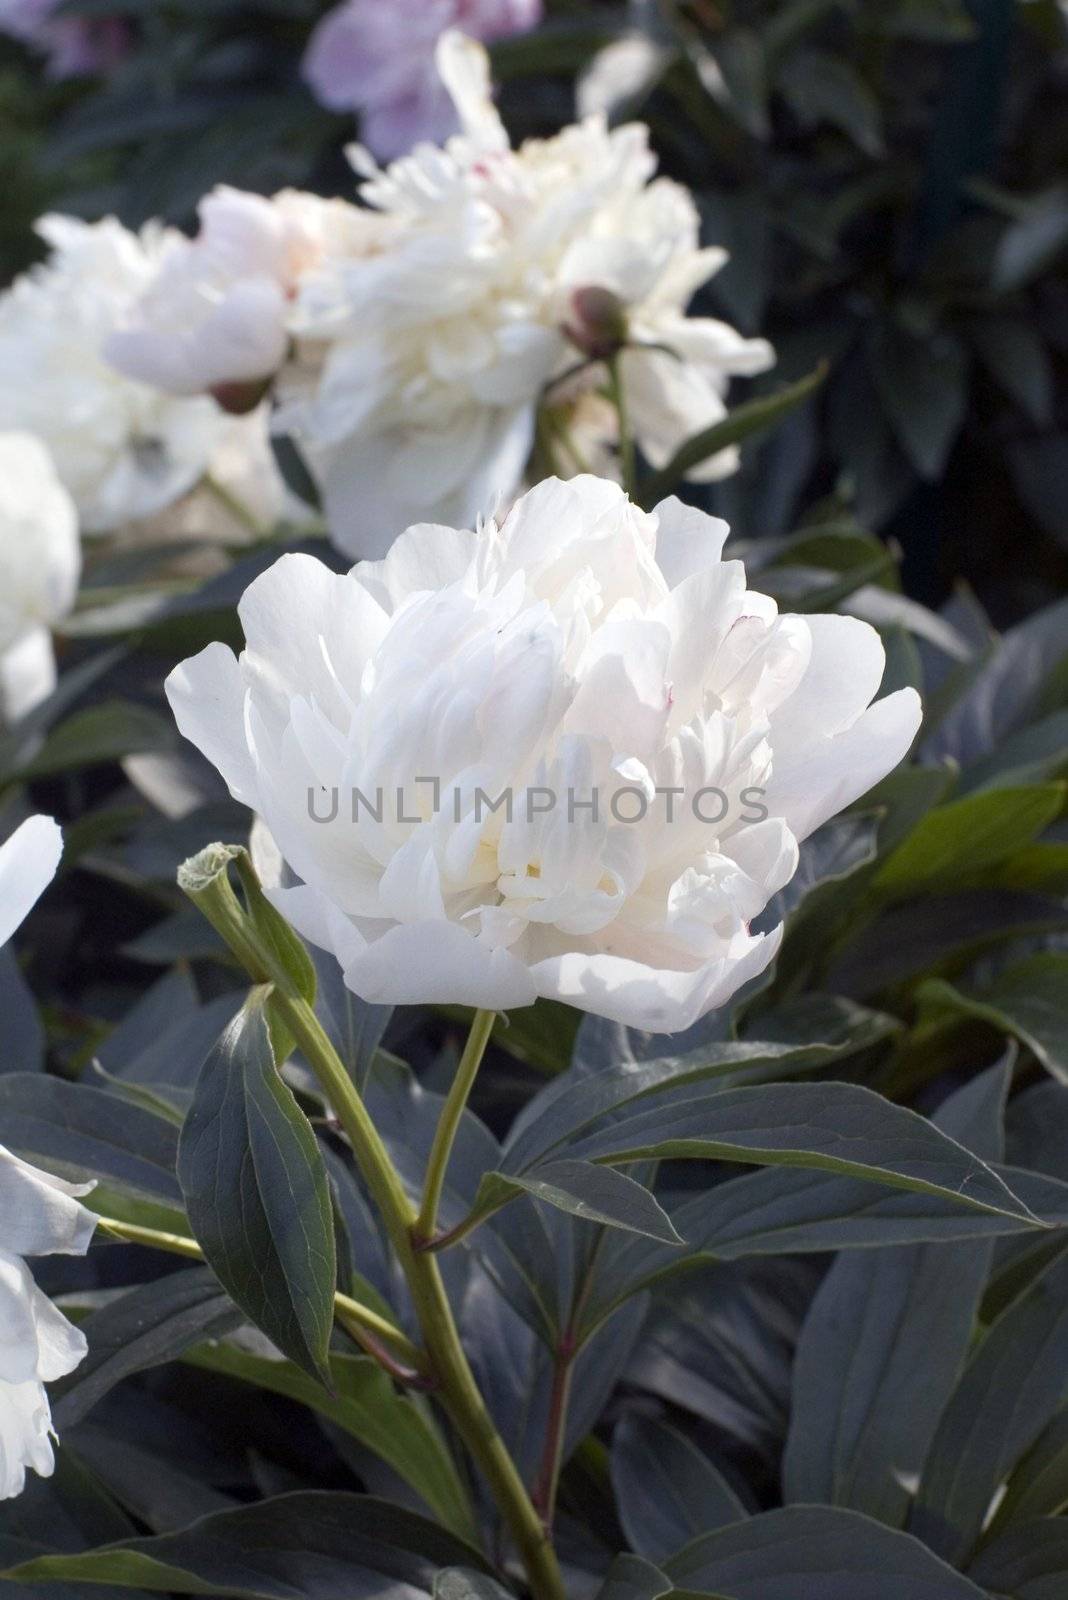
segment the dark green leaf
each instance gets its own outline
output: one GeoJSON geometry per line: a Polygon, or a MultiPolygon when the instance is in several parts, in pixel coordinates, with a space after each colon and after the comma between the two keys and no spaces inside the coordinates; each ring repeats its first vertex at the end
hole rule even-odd
{"type": "Polygon", "coordinates": [[[1064,786],[1056,784],[984,791],[930,811],[878,871],[873,886],[884,895],[895,897],[958,887],[962,877],[972,877],[1008,858],[1044,830],[1060,814],[1064,801],[1064,786]]]}
{"type": "Polygon", "coordinates": [[[871,1179],[899,1188],[956,1199],[963,1205],[1027,1220],[1030,1213],[986,1163],[940,1132],[924,1118],[861,1087],[843,1083],[785,1083],[722,1090],[676,1104],[635,1113],[579,1140],[568,1153],[581,1159],[615,1163],[647,1159],[692,1158],[811,1168],[871,1179]]]}
{"type": "MultiPolygon", "coordinates": [[[[843,1253],[824,1279],[802,1330],[794,1365],[792,1418],[782,1470],[787,1501],[844,1505],[892,1526],[901,1525],[941,1413],[966,1357],[990,1263],[993,1240],[843,1253]]],[[[936,1125],[990,1161],[1000,1157],[1007,1070],[998,1066],[951,1097],[935,1119],[936,1125]]]]}
{"type": "Polygon", "coordinates": [[[664,1566],[676,1585],[691,1592],[714,1588],[741,1600],[987,1600],[981,1589],[948,1566],[916,1540],[851,1511],[820,1507],[798,1507],[772,1511],[699,1539],[664,1566]]]}
{"type": "Polygon", "coordinates": [[[707,1456],[676,1429],[636,1412],[628,1412],[616,1427],[612,1446],[611,1471],[621,1522],[632,1549],[655,1563],[677,1553],[696,1536],[745,1519],[747,1510],[707,1456]]]}
{"type": "Polygon", "coordinates": [[[264,1011],[266,991],[258,990],[205,1061],[179,1145],[178,1171],[190,1224],[208,1262],[231,1297],[286,1355],[311,1373],[329,1381],[327,1354],[332,1327],[336,1272],[335,1243],[326,1169],[312,1129],[276,1070],[264,1011]]]}
{"type": "Polygon", "coordinates": [[[943,331],[921,338],[894,321],[881,325],[872,338],[869,352],[872,374],[885,411],[899,441],[918,473],[927,480],[937,478],[943,470],[967,409],[967,353],[955,337],[943,331]]]}
{"type": "Polygon", "coordinates": [[[495,1208],[517,1193],[522,1192],[580,1218],[633,1232],[671,1244],[682,1244],[667,1215],[649,1190],[625,1174],[584,1161],[562,1159],[536,1167],[521,1176],[492,1172],[483,1177],[476,1203],[476,1211],[495,1208]]]}
{"type": "Polygon", "coordinates": [[[75,1373],[54,1391],[53,1416],[57,1427],[65,1430],[82,1420],[106,1393],[130,1374],[174,1360],[193,1344],[231,1330],[242,1318],[210,1270],[195,1267],[131,1289],[92,1314],[81,1326],[89,1342],[89,1353],[75,1373]]]}
{"type": "Polygon", "coordinates": [[[223,1594],[244,1600],[373,1600],[387,1590],[431,1593],[435,1570],[448,1565],[485,1566],[477,1552],[434,1524],[398,1506],[366,1496],[345,1493],[298,1492],[209,1516],[180,1532],[124,1542],[79,1554],[39,1557],[2,1574],[21,1582],[71,1582],[104,1584],[186,1594],[223,1594]]]}
{"type": "Polygon", "coordinates": [[[979,1537],[996,1490],[1068,1399],[1068,1259],[1060,1258],[1035,1283],[1031,1289],[993,1324],[967,1367],[938,1427],[926,1464],[910,1525],[915,1532],[947,1559],[961,1564],[969,1556],[979,1537]]]}
{"type": "Polygon", "coordinates": [[[1014,1528],[985,1548],[969,1571],[976,1581],[984,1585],[991,1596],[1010,1595],[1013,1600],[1062,1600],[1068,1584],[1068,1519],[1060,1517],[1031,1522],[1014,1528]]]}

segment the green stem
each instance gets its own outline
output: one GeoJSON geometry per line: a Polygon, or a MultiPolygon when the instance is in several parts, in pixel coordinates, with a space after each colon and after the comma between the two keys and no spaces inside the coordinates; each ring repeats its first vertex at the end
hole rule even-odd
{"type": "MultiPolygon", "coordinates": [[[[552,1545],[515,1464],[495,1426],[468,1363],[435,1257],[415,1249],[413,1234],[417,1215],[357,1090],[308,1003],[276,991],[275,1003],[305,1058],[316,1073],[351,1144],[361,1170],[375,1200],[405,1276],[438,1387],[437,1391],[466,1447],[484,1475],[521,1554],[536,1600],[565,1600],[562,1579],[552,1545]]],[[[455,1121],[464,1108],[460,1102],[455,1121]]]]}
{"type": "Polygon", "coordinates": [[[432,1242],[437,1231],[437,1220],[448,1164],[457,1133],[496,1020],[496,1013],[491,1010],[478,1010],[475,1015],[458,1069],[451,1086],[437,1126],[427,1166],[423,1200],[413,1231],[413,1237],[417,1250],[432,1242]]]}
{"type": "Polygon", "coordinates": [[[619,451],[623,486],[628,496],[635,498],[637,490],[637,477],[635,443],[631,429],[621,366],[621,359],[618,353],[608,362],[609,380],[609,395],[617,413],[619,429],[619,451]]]}

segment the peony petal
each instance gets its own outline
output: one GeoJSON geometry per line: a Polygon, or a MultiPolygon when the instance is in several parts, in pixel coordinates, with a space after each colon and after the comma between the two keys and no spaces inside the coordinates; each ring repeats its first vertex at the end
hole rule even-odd
{"type": "Polygon", "coordinates": [[[446,921],[431,921],[394,928],[370,945],[344,971],[347,986],[367,1002],[389,1004],[456,1004],[503,1011],[532,1004],[538,992],[530,970],[506,950],[487,948],[457,924],[446,921]]]}
{"type": "Polygon", "coordinates": [[[258,802],[256,774],[244,733],[244,710],[246,691],[240,668],[231,650],[221,643],[212,643],[197,655],[179,664],[165,680],[165,691],[180,732],[218,769],[234,799],[255,809],[258,802]]]}
{"type": "Polygon", "coordinates": [[[36,816],[26,820],[0,848],[0,945],[5,944],[22,922],[54,877],[62,854],[63,843],[61,829],[51,818],[36,816]]]}
{"type": "Polygon", "coordinates": [[[50,1254],[85,1255],[97,1222],[95,1216],[78,1202],[78,1197],[91,1193],[94,1183],[72,1184],[36,1168],[0,1145],[0,1235],[5,1249],[20,1257],[50,1254]]]}
{"type": "Polygon", "coordinates": [[[54,1470],[54,1456],[51,1441],[51,1414],[45,1389],[39,1382],[32,1380],[18,1384],[0,1382],[0,1500],[13,1498],[21,1494],[25,1486],[27,1467],[43,1477],[50,1477],[54,1470]]]}

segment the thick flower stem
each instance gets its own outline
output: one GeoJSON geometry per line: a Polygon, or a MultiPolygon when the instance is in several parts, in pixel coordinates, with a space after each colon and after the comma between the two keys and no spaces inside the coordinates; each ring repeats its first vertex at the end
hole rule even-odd
{"type": "Polygon", "coordinates": [[[637,489],[637,465],[634,438],[631,430],[620,357],[618,353],[608,362],[609,378],[609,395],[618,416],[620,463],[623,488],[629,497],[635,500],[637,489]]]}
{"type": "MultiPolygon", "coordinates": [[[[409,1287],[439,1395],[468,1451],[484,1475],[520,1552],[535,1600],[565,1600],[562,1581],[552,1544],[518,1471],[488,1411],[465,1355],[435,1257],[416,1250],[412,1238],[417,1215],[357,1090],[310,1006],[299,998],[278,992],[275,1000],[284,1021],[322,1085],[351,1144],[361,1170],[375,1200],[409,1287]]],[[[469,1054],[465,1051],[468,1073],[472,1081],[486,1044],[475,1041],[469,1054]]],[[[472,1035],[492,1027],[492,1013],[479,1013],[472,1035]]],[[[457,1093],[453,1115],[455,1133],[467,1094],[457,1093]]],[[[440,1159],[447,1162],[452,1136],[444,1135],[440,1159]]]]}
{"type": "Polygon", "coordinates": [[[437,1230],[437,1218],[449,1160],[457,1133],[480,1066],[490,1039],[496,1016],[494,1011],[478,1010],[475,1015],[457,1071],[451,1086],[437,1126],[427,1166],[422,1204],[413,1231],[413,1237],[417,1250],[433,1241],[437,1230]]]}

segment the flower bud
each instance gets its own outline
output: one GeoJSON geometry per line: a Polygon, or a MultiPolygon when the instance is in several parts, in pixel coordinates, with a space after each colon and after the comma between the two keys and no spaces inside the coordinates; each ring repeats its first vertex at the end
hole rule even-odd
{"type": "Polygon", "coordinates": [[[626,344],[628,336],[626,310],[622,300],[612,291],[596,284],[575,289],[571,298],[571,318],[564,326],[564,331],[573,344],[591,360],[604,361],[612,359],[626,344]]]}

